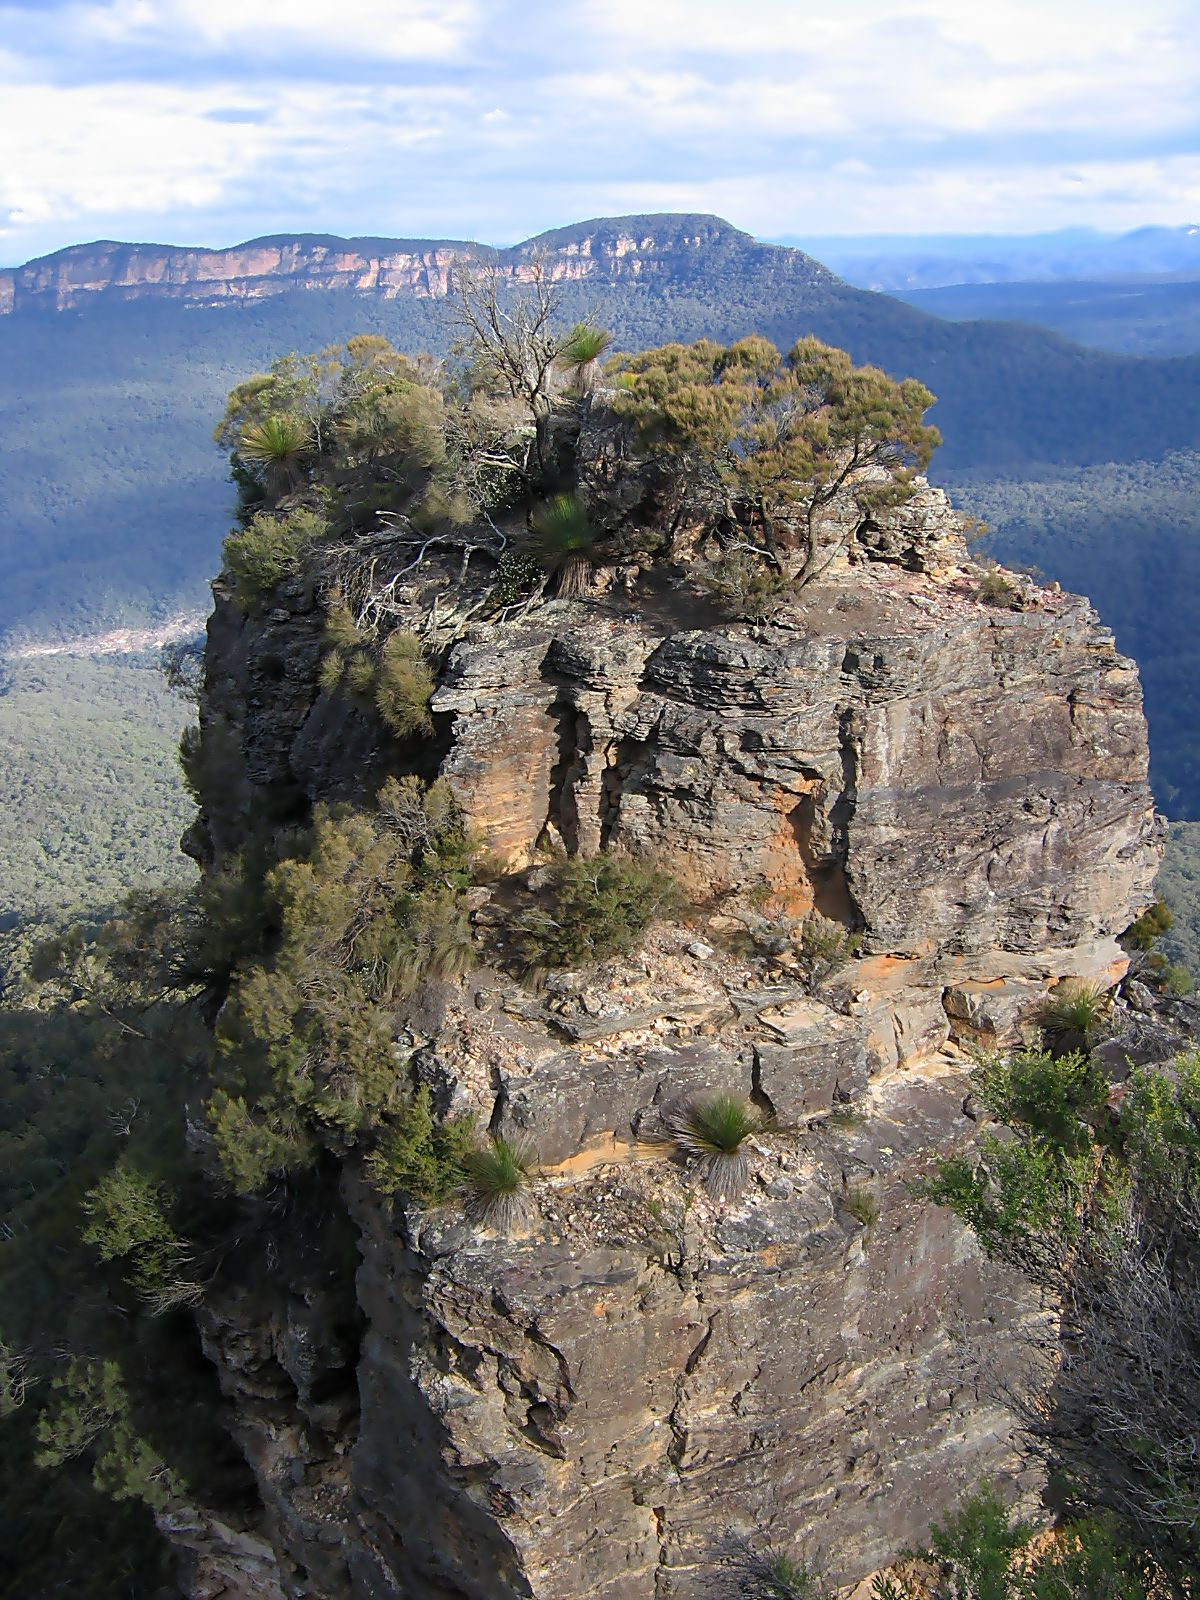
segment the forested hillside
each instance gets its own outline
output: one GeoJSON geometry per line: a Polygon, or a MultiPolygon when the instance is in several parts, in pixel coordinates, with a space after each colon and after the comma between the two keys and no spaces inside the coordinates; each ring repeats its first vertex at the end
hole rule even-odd
{"type": "Polygon", "coordinates": [[[938,288],[896,292],[905,302],[940,317],[955,320],[994,319],[1040,325],[1084,345],[1124,354],[1152,357],[1170,357],[1200,354],[1200,282],[1098,282],[959,284],[938,288]]]}
{"type": "MultiPolygon", "coordinates": [[[[444,302],[312,290],[216,307],[100,299],[82,311],[20,313],[0,319],[0,361],[10,380],[0,398],[0,422],[9,445],[0,476],[0,630],[80,629],[199,602],[214,564],[229,500],[208,434],[232,379],[290,349],[314,348],[364,330],[385,333],[400,348],[442,353],[452,336],[444,302]]],[[[722,226],[695,259],[669,254],[652,273],[563,284],[559,293],[564,320],[591,314],[613,330],[620,347],[639,348],[669,339],[730,338],[758,330],[784,348],[807,331],[899,376],[916,375],[939,396],[934,417],[944,436],[939,469],[1029,475],[1033,463],[1087,465],[1159,456],[1166,449],[1192,447],[1200,433],[1200,359],[1150,363],[1079,348],[1041,329],[996,323],[951,323],[830,278],[799,252],[764,245],[722,226]]],[[[575,249],[591,224],[543,236],[547,249],[575,249]]],[[[630,223],[647,226],[670,219],[640,218],[630,223]]]]}
{"type": "Polygon", "coordinates": [[[1157,461],[1125,461],[1072,470],[1043,468],[1030,473],[999,476],[978,472],[941,474],[956,503],[986,521],[989,529],[988,547],[1008,564],[1036,566],[1065,587],[1088,595],[1116,634],[1119,645],[1139,662],[1151,732],[1151,768],[1157,803],[1172,819],[1200,818],[1200,746],[1196,740],[1200,654],[1196,624],[1196,598],[1200,591],[1200,453],[1182,450],[1157,461]]]}
{"type": "Polygon", "coordinates": [[[59,656],[7,662],[0,672],[0,930],[27,918],[41,920],[75,907],[94,913],[121,903],[131,889],[188,883],[195,873],[177,845],[192,812],[177,762],[178,740],[193,709],[169,690],[154,657],[111,657],[95,660],[59,656]]]}

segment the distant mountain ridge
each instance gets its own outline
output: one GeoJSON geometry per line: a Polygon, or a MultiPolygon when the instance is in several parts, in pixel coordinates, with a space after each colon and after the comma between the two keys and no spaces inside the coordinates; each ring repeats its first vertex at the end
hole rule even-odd
{"type": "Polygon", "coordinates": [[[708,269],[723,255],[775,257],[790,277],[832,286],[836,276],[800,250],[762,244],[716,216],[667,214],[597,219],[545,232],[512,247],[497,249],[471,241],[340,237],[312,234],[266,236],[223,249],[104,241],[69,247],[16,268],[0,269],[0,315],[33,310],[69,310],[100,300],[162,299],[214,306],[233,301],[252,301],[300,290],[350,291],[388,300],[408,296],[438,300],[449,293],[453,261],[465,255],[493,260],[515,281],[527,276],[532,258],[543,254],[556,281],[613,283],[661,274],[686,279],[708,269]]]}
{"type": "Polygon", "coordinates": [[[1117,236],[1076,228],[1031,235],[944,235],[782,236],[778,243],[798,246],[817,255],[848,282],[862,288],[897,292],[965,284],[1068,282],[1080,280],[1115,282],[1200,280],[1200,225],[1190,223],[1176,226],[1147,226],[1117,236]]]}

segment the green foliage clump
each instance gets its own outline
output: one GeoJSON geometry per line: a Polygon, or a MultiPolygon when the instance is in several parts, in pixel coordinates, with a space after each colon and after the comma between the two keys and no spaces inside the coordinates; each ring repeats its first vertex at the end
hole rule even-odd
{"type": "Polygon", "coordinates": [[[434,731],[429,705],[437,683],[423,653],[421,642],[415,634],[402,630],[389,635],[383,646],[375,676],[374,695],[376,708],[382,720],[396,737],[405,740],[429,736],[434,731]]]}
{"type": "Polygon", "coordinates": [[[260,604],[280,583],[302,571],[307,557],[321,543],[326,531],[324,520],[313,511],[300,507],[281,515],[257,511],[244,526],[233,530],[225,539],[223,563],[235,580],[235,597],[240,608],[245,612],[260,604]]]}
{"type": "Polygon", "coordinates": [[[1171,930],[1174,920],[1173,915],[1165,900],[1159,897],[1132,923],[1125,936],[1134,948],[1144,952],[1150,952],[1159,940],[1171,930]]]}
{"type": "Polygon", "coordinates": [[[409,1100],[392,1111],[378,1131],[364,1164],[373,1188],[388,1198],[400,1194],[430,1205],[444,1201],[464,1181],[466,1157],[474,1147],[474,1124],[469,1117],[438,1122],[432,1113],[430,1090],[421,1084],[409,1100]]]}
{"type": "Polygon", "coordinates": [[[1032,1400],[1022,1413],[1028,1436],[1043,1459],[1064,1472],[1077,1508],[1110,1517],[1126,1545],[1163,1570],[1165,1583],[1197,1568],[1200,1489],[1190,1421],[1200,1403],[1200,1293],[1193,1268],[1200,1246],[1200,1056],[1181,1057],[1169,1071],[1136,1070],[1115,1105],[1087,1060],[1028,1051],[1010,1063],[984,1062],[976,1075],[982,1104],[1008,1121],[1007,1135],[984,1134],[975,1158],[942,1160],[925,1191],[968,1223],[989,1255],[1023,1269],[1059,1306],[1062,1338],[1050,1404],[1032,1400]]]}
{"type": "Polygon", "coordinates": [[[195,1301],[202,1291],[190,1272],[191,1252],[188,1243],[177,1232],[170,1219],[172,1197],[165,1192],[165,1186],[122,1159],[86,1195],[82,1208],[89,1219],[81,1238],[95,1248],[103,1261],[121,1261],[130,1283],[144,1300],[159,1311],[195,1301]]]}
{"type": "Polygon", "coordinates": [[[412,777],[383,785],[373,814],[319,811],[306,852],[269,870],[264,884],[279,929],[272,957],[238,974],[217,1028],[218,1046],[225,1067],[210,1107],[210,1125],[228,1180],[238,1191],[260,1189],[272,1174],[309,1161],[321,1140],[343,1148],[371,1135],[407,1102],[408,1090],[393,1039],[395,1007],[426,980],[459,977],[474,958],[466,900],[475,848],[444,784],[426,790],[412,777]]]}
{"type": "Polygon", "coordinates": [[[539,584],[545,577],[541,564],[531,551],[521,550],[508,550],[501,557],[498,563],[492,598],[496,606],[501,608],[518,603],[534,594],[539,584]]]}
{"type": "Polygon", "coordinates": [[[533,910],[522,919],[518,931],[527,963],[533,968],[562,967],[590,963],[630,953],[653,922],[666,919],[682,907],[682,894],[673,880],[651,864],[605,852],[589,857],[562,858],[550,866],[549,908],[533,910]]]}
{"type": "Polygon", "coordinates": [[[1013,1515],[994,1486],[984,1485],[931,1531],[928,1549],[909,1556],[906,1565],[918,1564],[919,1577],[915,1583],[899,1577],[877,1577],[872,1590],[873,1600],[1147,1600],[1160,1591],[1161,1575],[1147,1558],[1125,1544],[1110,1519],[1100,1517],[1068,1522],[1050,1535],[1033,1521],[1013,1515]]]}
{"type": "Polygon", "coordinates": [[[975,1069],[971,1078],[982,1103],[995,1117],[1021,1129],[1020,1139],[1004,1139],[989,1131],[982,1136],[978,1155],[940,1160],[934,1177],[921,1187],[928,1198],[955,1211],[970,1226],[990,1255],[1031,1256],[1071,1245],[1078,1237],[1085,1202],[1096,1172],[1092,1153],[1095,1123],[1104,1106],[1106,1088],[1100,1075],[1079,1055],[1056,1056],[1047,1052],[1025,1051],[1010,1058],[988,1058],[975,1069]]]}
{"type": "Polygon", "coordinates": [[[39,1466],[54,1468],[89,1451],[93,1455],[93,1481],[97,1489],[117,1501],[137,1499],[155,1510],[162,1510],[183,1487],[133,1421],[130,1398],[117,1362],[72,1358],[64,1372],[52,1380],[53,1399],[40,1418],[37,1429],[39,1466]]]}
{"type": "Polygon", "coordinates": [[[325,640],[328,650],[322,665],[321,685],[331,692],[339,688],[372,704],[382,721],[396,737],[406,742],[431,735],[434,727],[429,705],[437,684],[418,636],[404,629],[389,634],[380,647],[376,647],[366,634],[358,630],[346,605],[335,601],[326,617],[325,640]]]}
{"type": "Polygon", "coordinates": [[[468,1215],[503,1232],[510,1232],[523,1222],[529,1211],[528,1177],[533,1158],[527,1144],[492,1134],[485,1143],[465,1152],[462,1161],[468,1215]]]}
{"type": "Polygon", "coordinates": [[[745,1097],[731,1093],[717,1093],[690,1101],[667,1122],[673,1141],[679,1150],[698,1164],[707,1191],[715,1198],[733,1198],[743,1190],[749,1176],[746,1142],[760,1126],[760,1118],[745,1097]]]}

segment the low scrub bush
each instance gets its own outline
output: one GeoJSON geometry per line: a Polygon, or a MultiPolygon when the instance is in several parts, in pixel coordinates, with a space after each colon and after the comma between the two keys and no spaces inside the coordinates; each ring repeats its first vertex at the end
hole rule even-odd
{"type": "Polygon", "coordinates": [[[528,964],[533,969],[579,965],[630,953],[651,925],[680,911],[684,899],[674,880],[648,863],[604,852],[592,857],[563,858],[553,863],[548,891],[550,907],[529,912],[522,918],[517,932],[528,964]]]}
{"type": "Polygon", "coordinates": [[[328,648],[321,670],[321,686],[331,692],[340,689],[361,700],[369,701],[387,728],[402,742],[430,736],[434,729],[429,707],[437,683],[417,635],[405,629],[390,634],[379,648],[357,628],[347,607],[334,603],[326,617],[325,642],[328,648]]]}
{"type": "Polygon", "coordinates": [[[381,719],[394,735],[403,740],[429,736],[434,730],[429,707],[436,685],[433,674],[424,656],[421,643],[415,634],[401,630],[389,636],[382,649],[374,680],[374,700],[381,719]]]}
{"type": "Polygon", "coordinates": [[[861,1183],[850,1185],[843,1198],[843,1206],[847,1213],[864,1228],[870,1228],[878,1221],[881,1213],[878,1199],[870,1187],[861,1183]]]}
{"type": "Polygon", "coordinates": [[[377,1135],[365,1162],[368,1178],[379,1193],[389,1198],[400,1194],[429,1205],[445,1201],[465,1180],[465,1161],[475,1145],[474,1125],[468,1117],[439,1122],[432,1115],[430,1090],[423,1084],[406,1104],[391,1113],[377,1135]]]}
{"type": "Polygon", "coordinates": [[[721,599],[732,616],[755,623],[767,622],[779,613],[791,592],[791,586],[785,575],[768,566],[762,555],[747,550],[735,549],[724,554],[708,568],[703,580],[706,586],[721,599]]]}
{"type": "Polygon", "coordinates": [[[249,611],[262,602],[278,584],[300,572],[309,553],[325,535],[325,525],[318,513],[297,508],[282,517],[263,512],[256,513],[244,528],[235,529],[226,538],[223,549],[224,563],[236,583],[235,598],[242,611],[249,611]]]}
{"type": "Polygon", "coordinates": [[[976,592],[977,596],[984,604],[1003,609],[1016,609],[1020,603],[1020,591],[998,567],[985,572],[978,582],[976,592]]]}

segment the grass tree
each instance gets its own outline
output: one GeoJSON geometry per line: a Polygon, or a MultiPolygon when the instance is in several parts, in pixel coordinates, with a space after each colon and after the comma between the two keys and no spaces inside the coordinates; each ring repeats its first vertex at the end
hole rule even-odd
{"type": "Polygon", "coordinates": [[[612,348],[613,336],[609,331],[585,321],[574,325],[563,346],[560,356],[560,364],[570,373],[576,393],[582,396],[590,392],[599,380],[601,359],[612,348]]]}
{"type": "Polygon", "coordinates": [[[598,535],[581,500],[575,494],[558,494],[537,508],[531,517],[530,551],[550,577],[555,579],[559,598],[571,598],[582,592],[596,555],[598,535]]]}
{"type": "Polygon", "coordinates": [[[467,1214],[475,1220],[493,1227],[503,1233],[512,1232],[527,1219],[530,1208],[528,1177],[533,1158],[530,1148],[522,1141],[491,1135],[486,1143],[466,1153],[462,1160],[465,1178],[464,1187],[467,1214]]]}
{"type": "Polygon", "coordinates": [[[741,1095],[721,1092],[691,1100],[670,1118],[669,1127],[673,1141],[681,1153],[697,1166],[708,1193],[715,1198],[734,1198],[744,1189],[749,1177],[748,1141],[759,1125],[759,1119],[753,1107],[741,1095]]]}
{"type": "Polygon", "coordinates": [[[235,454],[260,480],[268,495],[276,500],[297,488],[303,479],[304,467],[312,452],[313,436],[309,423],[299,416],[283,413],[268,415],[248,425],[238,440],[235,454]]]}

